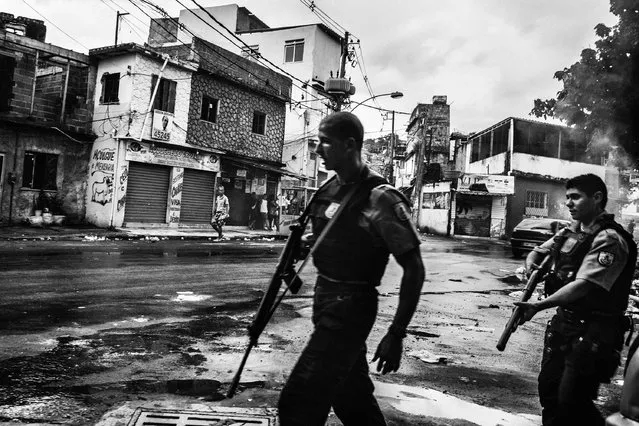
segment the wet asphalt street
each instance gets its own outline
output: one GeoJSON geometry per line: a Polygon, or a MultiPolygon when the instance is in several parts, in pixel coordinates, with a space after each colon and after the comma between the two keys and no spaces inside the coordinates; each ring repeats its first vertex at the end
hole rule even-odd
{"type": "MultiPolygon", "coordinates": [[[[185,401],[220,400],[234,373],[246,343],[246,330],[277,260],[282,243],[275,241],[103,241],[30,241],[0,242],[0,422],[94,424],[103,415],[126,401],[174,397],[185,401]]],[[[512,258],[505,243],[480,240],[424,237],[422,252],[427,272],[422,298],[405,343],[405,355],[401,370],[387,377],[373,373],[381,405],[390,425],[494,424],[492,415],[508,424],[535,425],[539,409],[536,397],[536,378],[541,352],[543,327],[550,314],[541,315],[514,335],[504,354],[494,348],[520,286],[513,272],[522,262],[512,258]],[[455,405],[470,404],[465,416],[455,405]],[[452,403],[453,417],[441,408],[452,403]],[[418,396],[426,391],[439,395],[418,396]]],[[[229,406],[275,407],[279,391],[310,331],[310,312],[314,271],[312,265],[302,274],[305,284],[298,295],[285,299],[247,363],[239,394],[232,400],[214,402],[229,406]]],[[[401,269],[392,260],[380,288],[380,312],[368,344],[371,353],[391,321],[396,306],[401,269]]],[[[613,384],[603,390],[600,405],[609,412],[616,407],[620,386],[613,384]]]]}

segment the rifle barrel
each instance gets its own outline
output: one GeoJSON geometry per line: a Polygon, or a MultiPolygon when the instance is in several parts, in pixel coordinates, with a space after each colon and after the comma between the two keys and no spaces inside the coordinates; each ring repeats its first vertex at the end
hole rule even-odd
{"type": "Polygon", "coordinates": [[[250,353],[255,343],[251,340],[245,351],[245,352],[239,367],[231,383],[226,395],[227,398],[231,398],[235,395],[241,376],[244,367],[250,353]]]}

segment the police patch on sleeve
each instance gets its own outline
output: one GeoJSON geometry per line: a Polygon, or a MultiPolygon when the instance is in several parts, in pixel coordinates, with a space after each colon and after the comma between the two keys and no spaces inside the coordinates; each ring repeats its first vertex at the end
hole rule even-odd
{"type": "Polygon", "coordinates": [[[410,219],[410,215],[408,211],[408,210],[404,204],[400,202],[400,203],[395,204],[394,209],[396,216],[402,221],[407,221],[410,219]]]}
{"type": "Polygon", "coordinates": [[[615,256],[613,253],[604,251],[600,251],[602,252],[599,252],[597,260],[602,266],[607,267],[611,266],[614,262],[615,256]]]}

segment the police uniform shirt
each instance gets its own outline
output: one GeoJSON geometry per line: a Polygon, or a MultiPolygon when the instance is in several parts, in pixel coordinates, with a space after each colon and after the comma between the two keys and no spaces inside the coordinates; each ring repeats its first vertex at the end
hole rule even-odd
{"type": "MultiPolygon", "coordinates": [[[[628,245],[622,236],[615,229],[607,228],[597,233],[593,241],[576,274],[575,279],[582,279],[590,282],[610,292],[613,285],[623,270],[628,259],[629,251],[628,245]]],[[[595,229],[592,227],[585,227],[579,222],[574,222],[569,229],[564,229],[559,233],[574,233],[583,232],[592,234],[595,229]]],[[[547,253],[550,249],[553,243],[552,238],[534,250],[543,253],[547,253]]],[[[565,241],[561,251],[564,252],[569,251],[576,240],[573,238],[569,238],[565,241]]],[[[595,223],[594,227],[598,227],[595,223]]]]}
{"type": "MultiPolygon", "coordinates": [[[[383,184],[373,188],[360,207],[354,211],[348,208],[342,214],[322,244],[317,249],[314,256],[314,262],[320,273],[336,279],[344,280],[369,278],[376,281],[380,278],[388,259],[388,253],[397,257],[419,246],[420,240],[416,229],[411,220],[408,206],[404,198],[395,188],[388,184],[383,184]]],[[[311,214],[313,221],[313,231],[316,237],[320,234],[324,227],[337,210],[344,196],[354,183],[340,183],[335,179],[320,189],[313,203],[311,214]]],[[[361,179],[366,180],[378,175],[366,167],[362,172],[361,179]]],[[[351,200],[348,204],[355,202],[351,200]]]]}
{"type": "MultiPolygon", "coordinates": [[[[609,291],[623,270],[628,259],[629,249],[625,240],[616,230],[608,228],[601,231],[596,235],[590,249],[586,255],[576,275],[576,279],[582,279],[595,284],[609,291]]],[[[591,229],[583,228],[583,232],[592,233],[591,229]]]]}

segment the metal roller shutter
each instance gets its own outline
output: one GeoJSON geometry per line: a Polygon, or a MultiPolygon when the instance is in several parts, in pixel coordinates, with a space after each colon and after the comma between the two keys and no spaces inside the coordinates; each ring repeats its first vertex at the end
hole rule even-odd
{"type": "Polygon", "coordinates": [[[211,220],[215,189],[214,184],[215,173],[191,169],[184,169],[184,175],[182,193],[180,217],[180,223],[193,224],[209,224],[211,220]]]}
{"type": "Polygon", "coordinates": [[[170,181],[170,167],[134,162],[130,162],[129,166],[127,190],[124,222],[166,223],[167,206],[170,181]]]}

